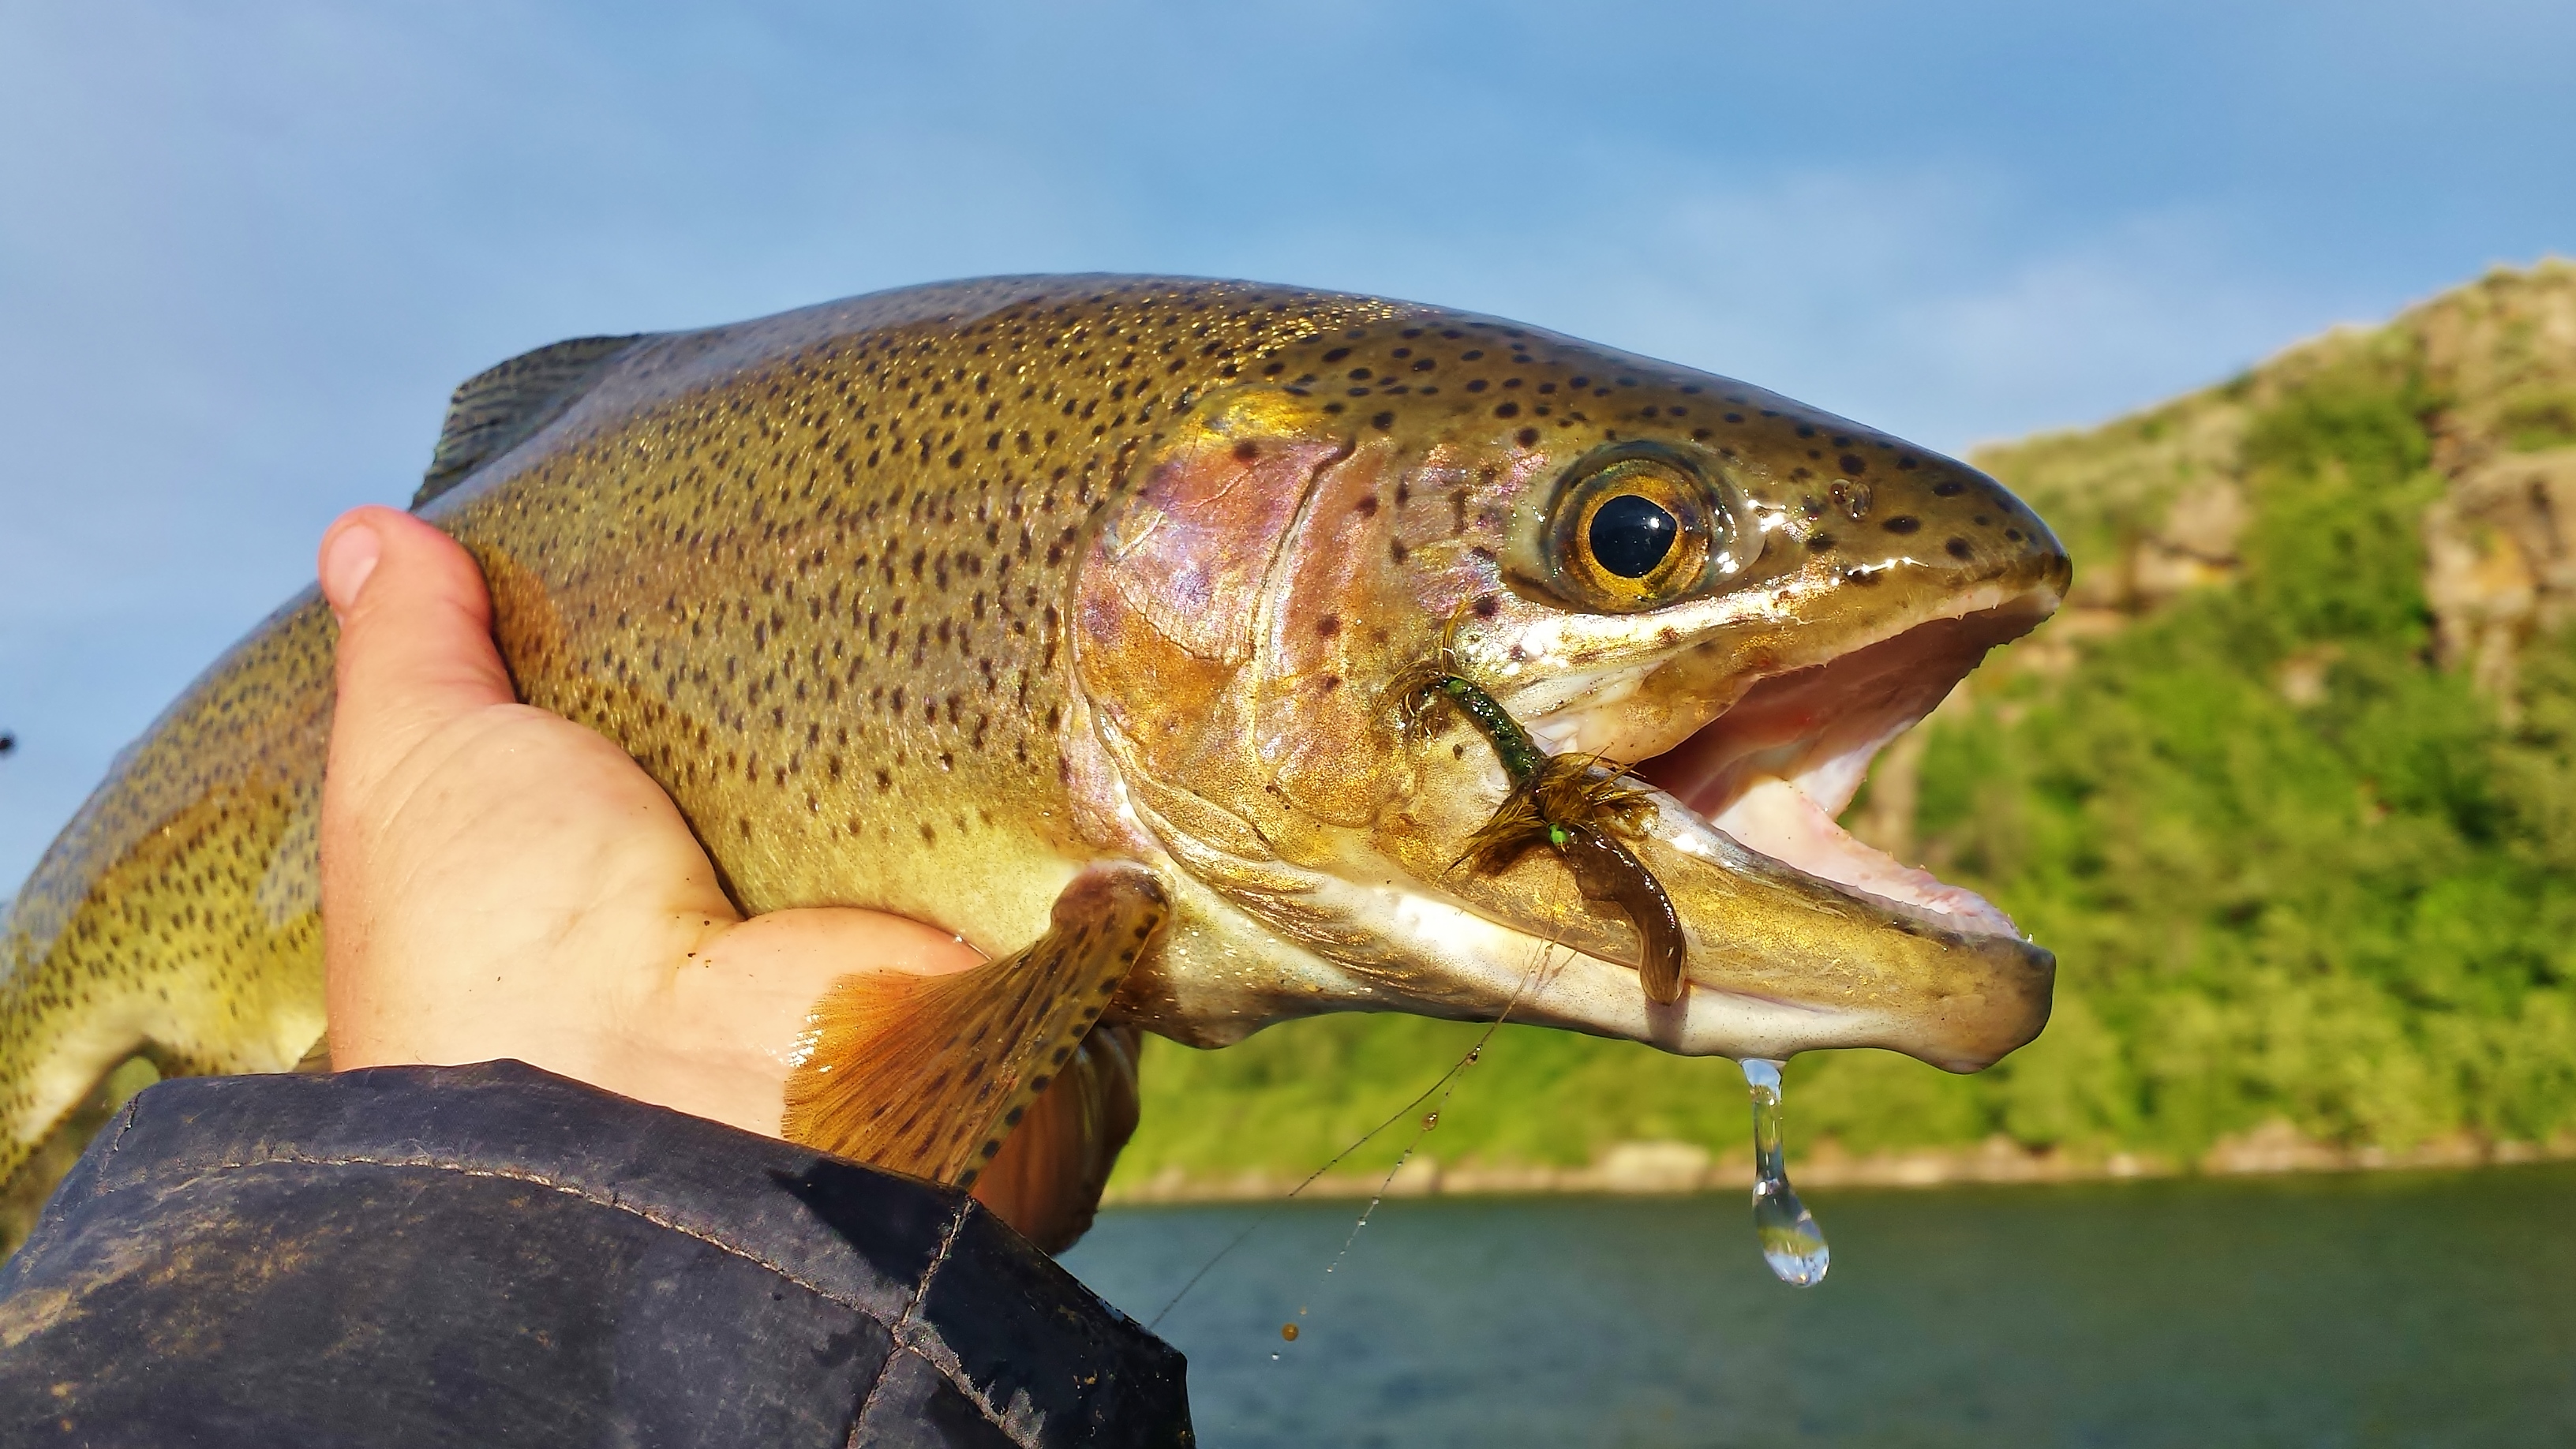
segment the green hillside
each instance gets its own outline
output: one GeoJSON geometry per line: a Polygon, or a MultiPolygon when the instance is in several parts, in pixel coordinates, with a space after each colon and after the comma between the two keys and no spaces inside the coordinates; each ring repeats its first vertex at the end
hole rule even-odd
{"type": "MultiPolygon", "coordinates": [[[[1815,1053],[1793,1064],[1791,1110],[1802,1145],[1828,1138],[1858,1155],[2005,1140],[2073,1162],[2127,1152],[2187,1165],[2221,1141],[2281,1121],[2312,1143],[2402,1151],[2439,1139],[2532,1144],[2576,1133],[2576,629],[2576,266],[2493,274],[2372,331],[2337,331],[2230,382],[2102,427],[1986,450],[1975,459],[2037,505],[2075,551],[2078,591],[2058,620],[1995,659],[1926,726],[1888,752],[1850,821],[1859,833],[1990,895],[2061,956],[2057,1014],[2043,1039],[1980,1077],[1956,1078],[1882,1052],[1815,1053]]],[[[1301,1175],[1386,1117],[1456,1060],[1483,1029],[1400,1018],[1338,1018],[1283,1026],[1221,1053],[1156,1043],[1145,1058],[1146,1124],[1120,1171],[1120,1188],[1246,1172],[1301,1175]]],[[[1741,1155],[1744,1096],[1729,1062],[1677,1060],[1634,1046],[1506,1027],[1460,1083],[1423,1150],[1449,1166],[1582,1165],[1618,1142],[1677,1141],[1741,1155]]],[[[1410,1129],[1353,1161],[1389,1162],[1410,1129]]]]}

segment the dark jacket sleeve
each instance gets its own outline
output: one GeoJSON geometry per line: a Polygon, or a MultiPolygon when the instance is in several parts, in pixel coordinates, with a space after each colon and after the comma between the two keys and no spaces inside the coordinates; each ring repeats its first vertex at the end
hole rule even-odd
{"type": "Polygon", "coordinates": [[[498,1446],[1184,1445],[1191,1442],[1181,1359],[963,1194],[614,1096],[511,1061],[456,1068],[385,1068],[332,1075],[178,1079],[149,1088],[111,1121],[47,1206],[31,1238],[0,1272],[0,1442],[19,1444],[258,1446],[498,1446]]]}

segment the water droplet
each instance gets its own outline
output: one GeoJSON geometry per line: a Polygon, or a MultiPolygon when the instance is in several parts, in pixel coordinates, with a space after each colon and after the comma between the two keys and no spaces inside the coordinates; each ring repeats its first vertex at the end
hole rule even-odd
{"type": "Polygon", "coordinates": [[[1793,1286],[1813,1286],[1827,1275],[1831,1252],[1817,1223],[1796,1194],[1785,1173],[1781,1126],[1782,1062],[1749,1058],[1740,1063],[1751,1094],[1757,1181],[1752,1192],[1755,1225],[1762,1253],[1775,1275],[1793,1286]]]}
{"type": "Polygon", "coordinates": [[[1427,1131],[1436,1128],[1439,1120],[1439,1113],[1435,1110],[1424,1117],[1422,1122],[1423,1130],[1427,1131]]]}
{"type": "Polygon", "coordinates": [[[1280,1331],[1282,1339],[1289,1342],[1294,1342],[1298,1339],[1300,1330],[1297,1324],[1293,1322],[1283,1323],[1280,1331]]]}

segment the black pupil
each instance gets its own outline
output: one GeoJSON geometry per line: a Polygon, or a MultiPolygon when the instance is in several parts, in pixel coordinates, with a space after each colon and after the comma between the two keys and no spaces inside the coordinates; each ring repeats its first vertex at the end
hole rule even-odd
{"type": "Polygon", "coordinates": [[[1646,577],[1671,553],[1678,534],[1678,522],[1668,510],[1637,494],[1623,494],[1606,501],[1593,513],[1589,528],[1589,544],[1598,563],[1614,576],[1632,579],[1646,577]]]}

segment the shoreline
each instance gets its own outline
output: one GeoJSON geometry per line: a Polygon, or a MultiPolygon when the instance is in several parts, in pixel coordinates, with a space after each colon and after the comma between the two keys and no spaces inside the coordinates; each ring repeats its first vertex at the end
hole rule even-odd
{"type": "MultiPolygon", "coordinates": [[[[2461,1133],[2435,1138],[2406,1149],[2350,1147],[2308,1139],[2278,1119],[2220,1141],[2194,1161],[2147,1153],[2035,1151],[1999,1136],[1976,1145],[1857,1155],[1828,1139],[1790,1161],[1791,1177],[1803,1189],[1949,1186],[2446,1169],[2576,1160],[2576,1133],[2540,1143],[2492,1141],[2461,1133]]],[[[1313,1200],[1365,1199],[1382,1192],[1388,1197],[1547,1195],[1677,1195],[1717,1190],[1749,1191],[1753,1177],[1750,1151],[1715,1154],[1697,1145],[1669,1140],[1617,1143],[1583,1166],[1445,1164],[1418,1154],[1393,1173],[1331,1173],[1296,1195],[1313,1200]]],[[[1198,1175],[1172,1165],[1141,1181],[1111,1184],[1102,1207],[1271,1201],[1285,1198],[1301,1179],[1259,1170],[1198,1175]]]]}

